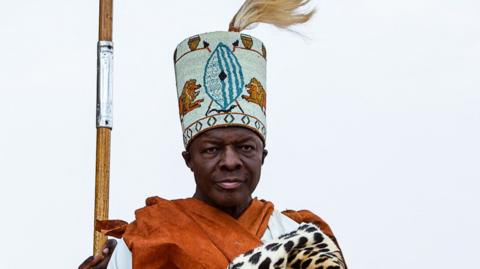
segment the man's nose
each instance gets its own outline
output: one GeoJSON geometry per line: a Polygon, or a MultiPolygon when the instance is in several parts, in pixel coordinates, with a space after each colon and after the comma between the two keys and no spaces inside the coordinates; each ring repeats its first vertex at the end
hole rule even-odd
{"type": "Polygon", "coordinates": [[[221,162],[221,167],[228,170],[234,170],[239,168],[242,166],[242,162],[240,158],[240,157],[235,149],[231,147],[226,147],[223,153],[222,159],[221,162]]]}

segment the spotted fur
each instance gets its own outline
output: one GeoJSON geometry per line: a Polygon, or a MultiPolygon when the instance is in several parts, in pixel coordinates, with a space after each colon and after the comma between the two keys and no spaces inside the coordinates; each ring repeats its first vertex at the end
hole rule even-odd
{"type": "Polygon", "coordinates": [[[229,265],[227,269],[322,269],[347,269],[339,249],[335,243],[316,226],[313,224],[302,223],[297,230],[291,232],[283,235],[278,238],[239,256],[229,265]]]}

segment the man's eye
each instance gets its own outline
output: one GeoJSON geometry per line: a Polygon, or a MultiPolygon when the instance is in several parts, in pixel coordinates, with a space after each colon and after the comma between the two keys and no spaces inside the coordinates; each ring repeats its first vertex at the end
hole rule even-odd
{"type": "Polygon", "coordinates": [[[204,152],[207,153],[212,154],[217,152],[217,148],[213,147],[212,147],[205,149],[204,152]]]}
{"type": "Polygon", "coordinates": [[[242,151],[247,152],[251,151],[255,148],[253,146],[249,145],[242,145],[241,147],[242,151]]]}

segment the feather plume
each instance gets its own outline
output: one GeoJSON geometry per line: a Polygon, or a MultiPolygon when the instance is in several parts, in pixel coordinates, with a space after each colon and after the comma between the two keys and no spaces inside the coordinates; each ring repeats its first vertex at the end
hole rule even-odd
{"type": "Polygon", "coordinates": [[[260,23],[265,23],[274,25],[281,28],[287,28],[291,25],[305,23],[312,17],[315,12],[315,9],[305,12],[299,12],[298,9],[305,6],[310,3],[310,0],[246,0],[244,4],[243,4],[230,22],[229,31],[239,32],[247,28],[253,24],[260,23]]]}

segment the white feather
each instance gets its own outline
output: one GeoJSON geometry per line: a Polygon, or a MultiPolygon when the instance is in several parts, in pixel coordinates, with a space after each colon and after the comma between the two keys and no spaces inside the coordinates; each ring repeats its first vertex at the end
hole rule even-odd
{"type": "Polygon", "coordinates": [[[315,12],[315,9],[304,12],[299,11],[298,9],[305,6],[310,3],[310,0],[247,0],[240,8],[230,23],[229,31],[234,31],[239,32],[249,27],[250,25],[258,23],[266,23],[274,25],[281,28],[287,28],[292,25],[307,22],[315,12]]]}

